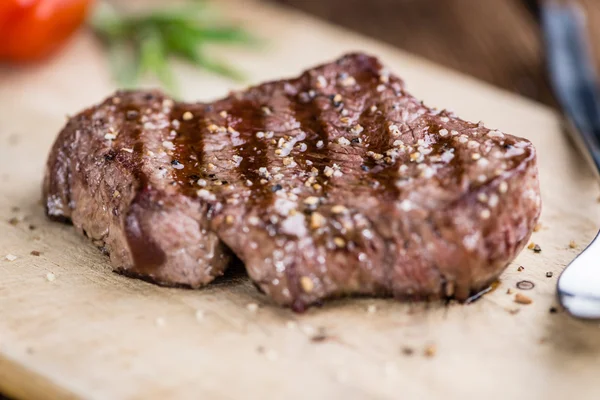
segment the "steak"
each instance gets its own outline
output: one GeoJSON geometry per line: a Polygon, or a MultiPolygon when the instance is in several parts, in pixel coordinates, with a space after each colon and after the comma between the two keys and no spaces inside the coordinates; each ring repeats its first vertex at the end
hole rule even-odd
{"type": "Polygon", "coordinates": [[[334,62],[308,70],[298,78],[261,84],[211,103],[179,103],[157,91],[122,91],[70,119],[60,134],[49,156],[44,185],[44,198],[48,217],[70,222],[109,254],[116,271],[165,285],[200,287],[222,274],[233,259],[240,258],[254,283],[277,303],[301,310],[326,298],[355,294],[417,299],[466,298],[491,284],[528,241],[541,209],[535,150],[529,141],[462,120],[449,111],[429,108],[406,92],[403,81],[386,70],[376,58],[361,54],[349,54],[334,62]]]}

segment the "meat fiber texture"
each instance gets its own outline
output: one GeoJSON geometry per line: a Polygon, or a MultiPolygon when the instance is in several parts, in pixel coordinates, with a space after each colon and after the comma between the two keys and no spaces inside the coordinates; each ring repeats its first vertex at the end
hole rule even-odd
{"type": "Polygon", "coordinates": [[[491,284],[525,245],[537,221],[541,207],[535,149],[529,141],[458,118],[451,112],[429,108],[406,92],[402,80],[387,71],[376,58],[363,54],[349,54],[334,62],[312,68],[295,79],[268,82],[211,103],[179,103],[158,91],[121,91],[70,119],[56,140],[49,157],[43,192],[48,217],[69,222],[109,254],[116,271],[165,285],[201,287],[222,274],[231,263],[241,259],[252,281],[275,302],[299,311],[326,298],[357,294],[428,300],[446,298],[465,299],[491,284]]]}

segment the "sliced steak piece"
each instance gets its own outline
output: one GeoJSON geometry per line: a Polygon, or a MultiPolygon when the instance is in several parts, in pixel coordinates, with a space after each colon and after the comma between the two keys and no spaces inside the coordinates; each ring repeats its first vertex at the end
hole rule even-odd
{"type": "Polygon", "coordinates": [[[230,253],[210,228],[209,205],[184,195],[173,177],[176,168],[180,168],[171,155],[171,143],[177,124],[169,117],[174,111],[175,103],[160,92],[122,92],[70,119],[58,137],[49,157],[44,184],[44,197],[49,218],[73,221],[74,226],[110,254],[111,260],[117,271],[166,285],[199,287],[222,275],[230,260],[230,253]]]}
{"type": "Polygon", "coordinates": [[[229,258],[227,247],[243,261],[252,280],[276,302],[299,310],[324,298],[349,294],[364,294],[431,299],[450,297],[462,299],[490,284],[525,245],[540,214],[540,200],[534,148],[528,141],[458,119],[450,112],[430,109],[405,92],[403,82],[383,69],[377,59],[361,54],[352,54],[306,72],[297,79],[267,83],[210,104],[174,103],[157,93],[121,93],[73,119],[62,132],[51,154],[45,187],[48,215],[68,218],[95,239],[103,241],[118,269],[163,283],[202,285],[223,271],[229,258]],[[130,111],[138,112],[139,118],[128,118],[130,111]]]}

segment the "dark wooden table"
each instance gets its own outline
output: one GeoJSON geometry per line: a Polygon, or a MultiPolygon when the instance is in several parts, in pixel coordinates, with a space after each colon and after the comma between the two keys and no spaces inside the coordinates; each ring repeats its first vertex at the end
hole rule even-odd
{"type": "MultiPolygon", "coordinates": [[[[520,0],[270,0],[291,5],[327,20],[381,40],[438,63],[463,72],[498,86],[550,105],[555,104],[546,79],[542,43],[537,19],[529,4],[536,3],[520,0]]],[[[590,32],[594,41],[596,59],[600,62],[600,0],[578,0],[588,16],[590,32]]]]}

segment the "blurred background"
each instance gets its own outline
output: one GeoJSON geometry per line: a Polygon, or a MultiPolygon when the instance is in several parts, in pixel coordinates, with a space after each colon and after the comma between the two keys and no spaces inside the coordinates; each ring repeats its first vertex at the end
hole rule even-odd
{"type": "MultiPolygon", "coordinates": [[[[551,106],[556,105],[547,79],[542,37],[537,10],[543,0],[259,0],[292,7],[329,22],[363,34],[505,89],[551,106]]],[[[200,31],[190,31],[183,25],[188,14],[174,15],[179,25],[172,29],[165,17],[180,1],[167,3],[154,0],[0,0],[0,74],[2,61],[16,61],[43,58],[53,54],[83,23],[92,26],[113,54],[122,49],[124,41],[140,49],[138,64],[129,69],[124,66],[116,67],[121,87],[133,82],[132,76],[148,74],[159,78],[167,87],[175,81],[165,61],[173,56],[186,59],[197,66],[235,79],[240,72],[212,59],[210,54],[199,53],[195,48],[215,42],[246,46],[252,33],[241,30],[224,15],[222,20],[233,24],[221,29],[220,21],[216,21],[205,13],[200,11],[200,31]],[[123,22],[120,18],[137,5],[150,3],[161,6],[163,14],[150,26],[139,20],[123,22]],[[99,5],[111,5],[112,13],[103,13],[103,18],[94,19],[99,5]],[[161,38],[154,33],[166,34],[161,38]]],[[[600,61],[600,0],[571,0],[582,7],[588,22],[588,31],[593,43],[593,55],[597,65],[600,61]]],[[[189,0],[187,4],[203,4],[198,0],[189,0]]],[[[220,0],[209,2],[219,8],[220,0]]],[[[128,57],[112,57],[122,61],[128,57]]]]}
{"type": "MultiPolygon", "coordinates": [[[[500,87],[549,105],[556,105],[546,77],[542,38],[537,14],[538,4],[545,0],[269,0],[289,5],[334,23],[378,39],[400,48],[500,87]]],[[[594,46],[593,53],[598,66],[600,62],[600,0],[573,0],[579,4],[587,17],[589,33],[594,46]]]]}

